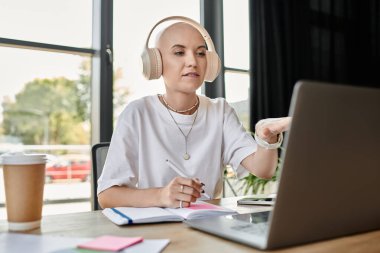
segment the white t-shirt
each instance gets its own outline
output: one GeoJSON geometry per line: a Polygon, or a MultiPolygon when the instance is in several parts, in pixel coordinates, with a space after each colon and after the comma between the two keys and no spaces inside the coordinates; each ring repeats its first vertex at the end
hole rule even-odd
{"type": "MultiPolygon", "coordinates": [[[[200,101],[198,114],[188,138],[187,146],[190,159],[186,160],[182,157],[185,153],[185,140],[166,107],[162,104],[157,96],[148,96],[129,103],[119,117],[111,141],[108,153],[102,173],[98,181],[98,194],[108,188],[116,185],[139,189],[165,186],[175,177],[179,175],[167,165],[166,160],[170,160],[191,178],[199,178],[205,185],[205,192],[213,198],[221,197],[223,182],[223,170],[225,165],[231,165],[238,177],[246,176],[247,172],[240,164],[243,159],[257,150],[256,143],[249,133],[245,130],[232,107],[222,98],[213,99],[203,96],[199,96],[200,101]]],[[[188,134],[196,114],[190,115],[179,114],[171,111],[171,113],[184,133],[188,134]]]]}

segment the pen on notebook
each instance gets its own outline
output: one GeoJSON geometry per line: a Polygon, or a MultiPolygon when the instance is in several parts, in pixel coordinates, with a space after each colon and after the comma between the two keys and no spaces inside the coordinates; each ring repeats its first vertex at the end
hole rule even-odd
{"type": "MultiPolygon", "coordinates": [[[[181,170],[176,166],[169,160],[167,159],[166,161],[170,168],[172,169],[181,176],[184,177],[188,177],[186,178],[190,177],[188,176],[181,170]]],[[[206,198],[211,199],[211,197],[206,193],[202,193],[206,198]]],[[[202,185],[204,185],[203,182],[202,185]]]]}

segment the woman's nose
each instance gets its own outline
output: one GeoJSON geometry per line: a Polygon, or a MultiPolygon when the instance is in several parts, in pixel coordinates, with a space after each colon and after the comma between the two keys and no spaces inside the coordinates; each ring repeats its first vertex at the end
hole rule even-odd
{"type": "Polygon", "coordinates": [[[189,53],[186,58],[186,66],[192,67],[196,67],[197,66],[197,62],[196,55],[193,53],[189,53]]]}

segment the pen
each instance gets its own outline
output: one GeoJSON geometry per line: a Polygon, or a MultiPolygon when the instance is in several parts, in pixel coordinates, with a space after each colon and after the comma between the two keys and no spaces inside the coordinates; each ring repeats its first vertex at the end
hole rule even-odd
{"type": "MultiPolygon", "coordinates": [[[[166,161],[170,168],[172,169],[178,174],[183,177],[188,177],[186,178],[190,177],[188,176],[181,170],[176,166],[169,160],[167,159],[166,161]]],[[[206,198],[211,199],[211,198],[207,193],[203,193],[203,194],[206,198]]],[[[202,185],[204,185],[203,182],[202,185]]]]}

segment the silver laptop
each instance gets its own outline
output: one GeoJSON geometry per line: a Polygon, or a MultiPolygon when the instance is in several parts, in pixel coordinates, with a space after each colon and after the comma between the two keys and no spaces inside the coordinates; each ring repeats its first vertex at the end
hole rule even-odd
{"type": "Polygon", "coordinates": [[[222,237],[261,249],[270,249],[306,243],[373,230],[380,229],[380,89],[355,87],[306,81],[302,81],[295,84],[289,115],[293,116],[291,128],[284,141],[285,150],[282,154],[282,166],[276,201],[272,211],[268,212],[234,215],[202,220],[194,220],[185,222],[191,227],[222,237]]]}

